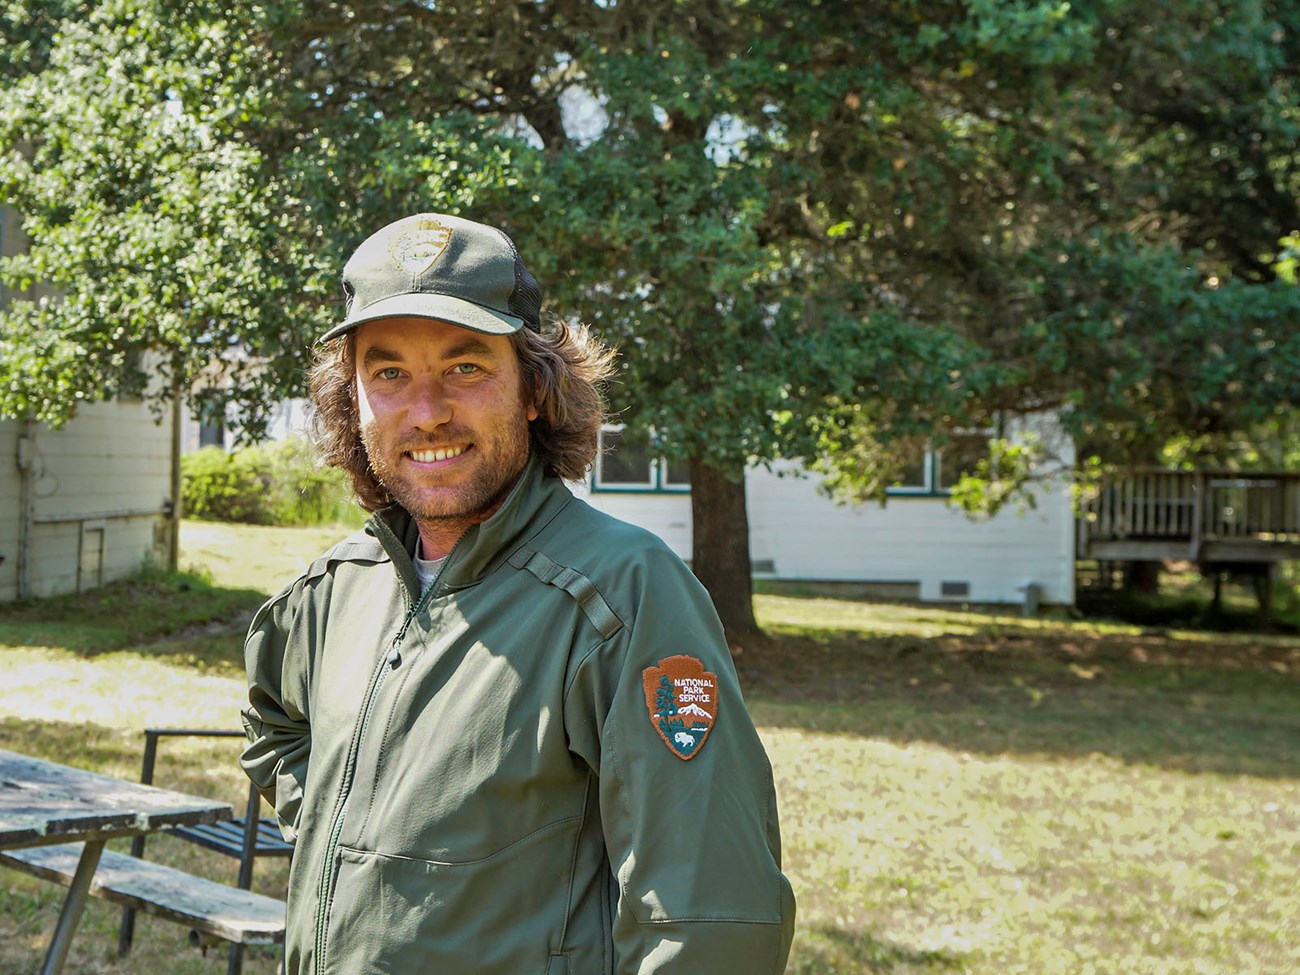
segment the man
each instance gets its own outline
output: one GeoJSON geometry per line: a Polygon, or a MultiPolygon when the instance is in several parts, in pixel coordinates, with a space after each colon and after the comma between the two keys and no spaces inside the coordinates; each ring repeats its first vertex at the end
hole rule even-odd
{"type": "Polygon", "coordinates": [[[288,973],[435,975],[764,975],[783,971],[793,930],[793,896],[779,868],[779,835],[770,769],[744,705],[719,623],[705,591],[661,541],[575,500],[562,481],[581,477],[594,457],[603,408],[597,384],[609,374],[612,355],[583,329],[562,323],[541,329],[541,292],[505,233],[455,216],[420,214],[387,226],[361,244],[344,269],[347,317],[326,334],[310,383],[323,458],[350,472],[359,503],[373,514],[365,530],[337,545],[258,612],[245,645],[250,687],[244,764],[294,841],[285,954],[288,973]]]}

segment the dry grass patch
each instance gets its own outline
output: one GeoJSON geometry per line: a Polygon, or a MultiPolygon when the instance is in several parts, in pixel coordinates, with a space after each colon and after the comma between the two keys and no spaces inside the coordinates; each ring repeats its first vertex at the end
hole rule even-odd
{"type": "MultiPolygon", "coordinates": [[[[752,712],[771,755],[781,803],[786,866],[801,904],[791,975],[956,972],[965,975],[1277,975],[1300,970],[1300,897],[1293,877],[1300,858],[1300,641],[1290,637],[1174,632],[1071,620],[1034,620],[929,608],[762,596],[756,605],[772,639],[748,646],[737,661],[752,712]]],[[[250,608],[345,532],[264,529],[187,523],[185,561],[203,569],[183,599],[125,591],[90,620],[75,600],[0,618],[0,746],[135,779],[145,724],[234,725],[243,694],[239,645],[250,608]]],[[[131,959],[115,962],[116,911],[92,901],[68,970],[115,975],[224,972],[224,953],[201,957],[176,926],[145,919],[131,959]]],[[[0,875],[0,972],[36,972],[62,891],[13,873],[0,875]]],[[[239,742],[168,743],[159,783],[240,803],[245,785],[234,760],[239,742]]],[[[152,845],[158,859],[212,876],[234,878],[234,862],[164,837],[152,845]]],[[[273,895],[284,891],[283,864],[261,863],[256,887],[273,895]]],[[[273,952],[252,952],[246,971],[253,975],[274,971],[273,952]]]]}
{"type": "Polygon", "coordinates": [[[739,661],[749,701],[770,750],[781,796],[788,868],[802,907],[791,973],[861,972],[1069,973],[1279,973],[1300,970],[1300,933],[1292,930],[1300,899],[1292,879],[1300,843],[1300,647],[1295,639],[1219,635],[1191,640],[1138,628],[954,614],[950,611],[844,603],[835,606],[835,626],[815,608],[759,597],[760,617],[777,638],[746,648],[739,661]],[[914,619],[918,633],[899,625],[914,619]]]}

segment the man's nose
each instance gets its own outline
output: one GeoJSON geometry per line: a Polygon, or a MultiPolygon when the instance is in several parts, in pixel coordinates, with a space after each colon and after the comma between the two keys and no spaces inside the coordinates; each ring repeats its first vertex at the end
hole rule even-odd
{"type": "Polygon", "coordinates": [[[452,405],[441,382],[435,379],[415,383],[412,392],[412,399],[409,405],[408,417],[412,425],[419,429],[433,430],[449,422],[452,416],[452,405]]]}

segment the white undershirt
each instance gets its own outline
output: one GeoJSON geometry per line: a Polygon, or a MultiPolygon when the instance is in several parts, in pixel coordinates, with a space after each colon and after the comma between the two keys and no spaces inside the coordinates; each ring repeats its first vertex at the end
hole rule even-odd
{"type": "Polygon", "coordinates": [[[422,545],[417,547],[417,554],[414,560],[414,567],[421,586],[421,592],[426,591],[433,582],[446,559],[446,556],[438,559],[428,560],[421,558],[422,545]]]}

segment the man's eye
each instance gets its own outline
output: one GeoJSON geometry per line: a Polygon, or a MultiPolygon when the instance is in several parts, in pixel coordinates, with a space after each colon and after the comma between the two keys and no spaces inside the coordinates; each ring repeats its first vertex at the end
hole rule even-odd
{"type": "Polygon", "coordinates": [[[401,370],[396,367],[389,367],[379,371],[378,376],[382,379],[392,381],[390,380],[395,380],[400,376],[401,370]]]}
{"type": "Polygon", "coordinates": [[[459,363],[454,366],[452,371],[458,374],[464,375],[468,375],[478,371],[479,367],[472,363],[459,363]]]}

